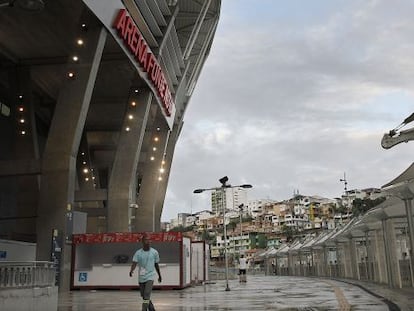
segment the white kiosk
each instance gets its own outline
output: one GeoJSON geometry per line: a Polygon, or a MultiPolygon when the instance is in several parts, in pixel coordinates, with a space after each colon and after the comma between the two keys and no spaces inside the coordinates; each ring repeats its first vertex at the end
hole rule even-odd
{"type": "Polygon", "coordinates": [[[209,245],[204,241],[191,241],[191,278],[192,282],[196,284],[203,283],[209,281],[209,268],[210,250],[209,245]]]}
{"type": "Polygon", "coordinates": [[[191,285],[191,261],[190,257],[191,245],[191,241],[188,237],[184,237],[181,232],[161,232],[157,233],[149,232],[141,233],[118,233],[84,234],[73,235],[72,260],[72,272],[71,289],[98,289],[102,288],[125,289],[133,289],[139,287],[136,273],[133,277],[129,277],[130,266],[132,262],[132,258],[136,250],[142,247],[141,240],[143,235],[146,234],[150,236],[152,247],[158,250],[160,257],[160,261],[159,265],[162,277],[162,283],[154,282],[154,288],[171,289],[181,289],[191,285]]]}

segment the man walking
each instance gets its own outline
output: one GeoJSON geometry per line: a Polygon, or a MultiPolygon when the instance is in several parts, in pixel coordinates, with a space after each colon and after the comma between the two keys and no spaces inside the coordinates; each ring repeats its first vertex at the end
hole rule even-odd
{"type": "Polygon", "coordinates": [[[241,254],[239,260],[239,282],[245,282],[247,281],[246,277],[247,263],[247,259],[243,256],[245,255],[241,254]]]}
{"type": "Polygon", "coordinates": [[[154,306],[151,301],[151,295],[156,271],[158,275],[158,281],[161,282],[162,280],[159,268],[159,254],[157,250],[151,247],[151,243],[150,239],[148,235],[144,235],[142,239],[143,247],[135,252],[134,257],[133,255],[132,263],[129,275],[132,277],[135,269],[138,264],[139,270],[139,275],[138,280],[140,288],[140,293],[143,300],[142,307],[142,311],[155,311],[154,306]]]}

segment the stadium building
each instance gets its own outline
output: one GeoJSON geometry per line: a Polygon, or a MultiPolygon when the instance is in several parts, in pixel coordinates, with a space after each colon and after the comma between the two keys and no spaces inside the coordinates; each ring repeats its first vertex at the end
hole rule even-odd
{"type": "Polygon", "coordinates": [[[215,0],[69,0],[0,0],[0,238],[30,242],[36,242],[36,259],[49,261],[53,252],[52,241],[58,244],[62,263],[60,283],[62,287],[68,286],[71,240],[71,233],[84,230],[89,233],[159,231],[161,215],[175,146],[180,134],[186,109],[211,47],[219,19],[221,0],[215,0]]]}

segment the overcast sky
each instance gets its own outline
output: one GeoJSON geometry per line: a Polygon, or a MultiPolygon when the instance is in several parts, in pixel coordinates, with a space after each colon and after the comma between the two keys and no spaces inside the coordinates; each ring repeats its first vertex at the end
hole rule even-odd
{"type": "MultiPolygon", "coordinates": [[[[398,145],[388,150],[382,149],[380,144],[383,134],[394,128],[414,111],[414,1],[406,0],[311,0],[276,1],[272,0],[223,0],[219,24],[209,56],[202,71],[185,116],[184,128],[176,146],[162,218],[164,222],[176,217],[178,213],[210,209],[209,193],[193,194],[193,189],[220,186],[218,179],[227,175],[231,185],[250,183],[255,187],[248,192],[248,199],[267,199],[282,200],[290,198],[295,190],[305,195],[318,195],[330,198],[339,197],[343,192],[344,185],[339,181],[346,171],[348,189],[380,187],[402,173],[414,160],[414,141],[398,145]]],[[[413,122],[402,129],[414,127],[413,122]]]]}

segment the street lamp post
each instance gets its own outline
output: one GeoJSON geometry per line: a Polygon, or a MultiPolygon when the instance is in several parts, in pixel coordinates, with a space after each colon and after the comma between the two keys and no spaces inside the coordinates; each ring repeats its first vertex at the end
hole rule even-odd
{"type": "Polygon", "coordinates": [[[238,186],[232,186],[227,184],[228,178],[229,177],[225,176],[218,180],[222,184],[221,187],[216,187],[204,189],[196,189],[192,192],[197,194],[206,191],[221,191],[222,197],[222,202],[223,222],[224,244],[225,266],[225,270],[226,286],[225,290],[230,291],[228,279],[228,270],[227,249],[227,237],[226,224],[225,215],[226,211],[224,201],[224,197],[225,189],[228,188],[252,188],[252,185],[248,184],[236,185],[238,186]]]}
{"type": "Polygon", "coordinates": [[[242,238],[243,234],[242,227],[242,215],[244,204],[240,204],[242,205],[239,205],[239,209],[240,223],[240,235],[239,252],[239,259],[241,254],[242,238]]]}
{"type": "Polygon", "coordinates": [[[227,244],[227,235],[226,216],[225,218],[226,212],[226,205],[224,204],[225,190],[225,189],[222,185],[221,189],[222,193],[222,198],[221,203],[222,201],[223,220],[223,224],[224,242],[224,247],[225,263],[225,267],[226,287],[225,291],[230,291],[229,285],[228,282],[228,263],[227,244]]]}

